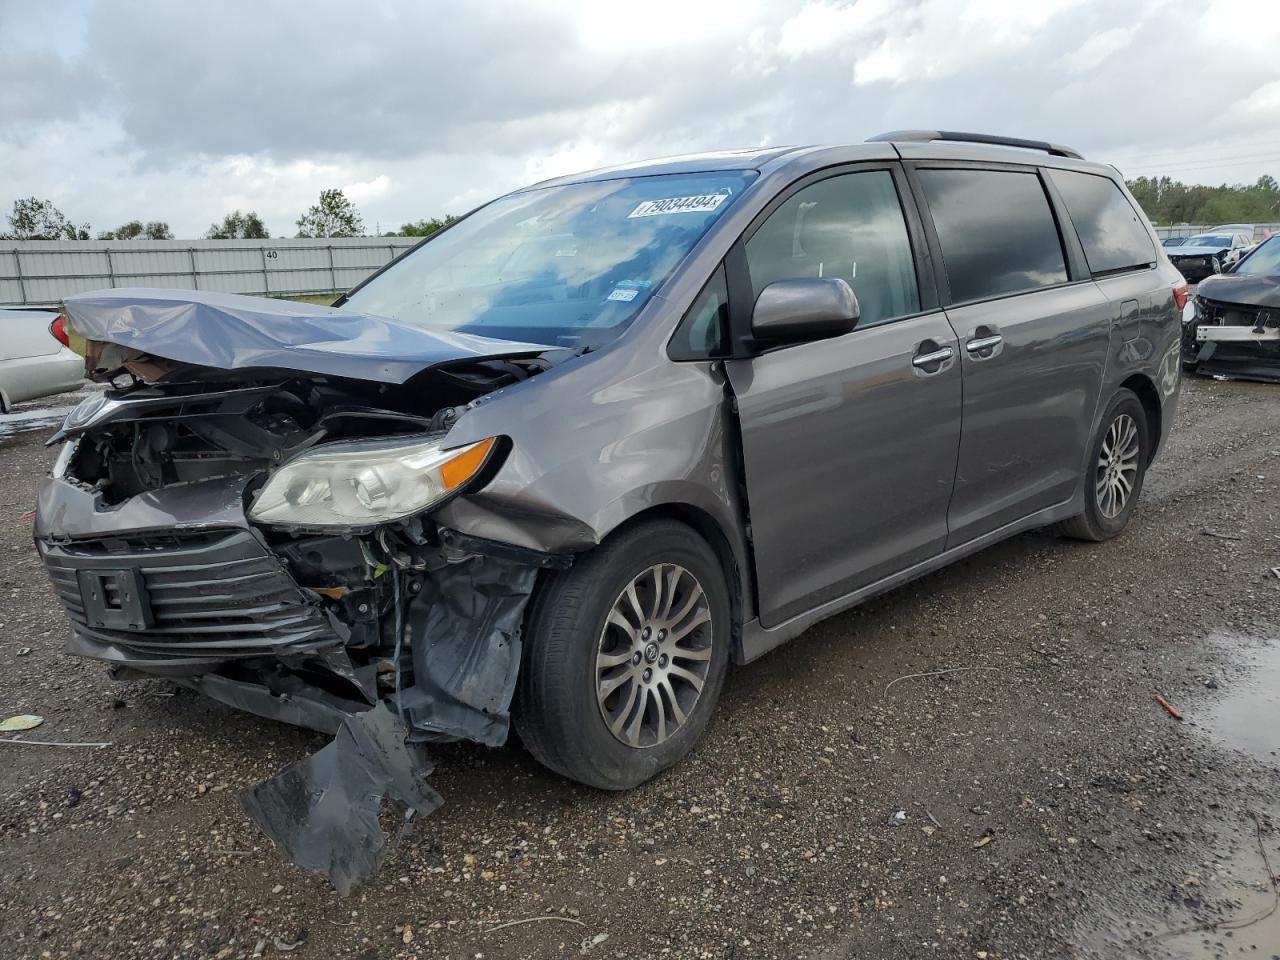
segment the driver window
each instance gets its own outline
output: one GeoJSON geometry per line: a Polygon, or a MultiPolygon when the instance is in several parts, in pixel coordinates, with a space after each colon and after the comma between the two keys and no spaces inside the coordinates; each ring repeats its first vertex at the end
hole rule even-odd
{"type": "Polygon", "coordinates": [[[849,282],[859,301],[861,327],[919,312],[919,296],[911,249],[904,217],[891,172],[884,170],[841,175],[816,182],[792,195],[765,221],[745,245],[753,295],[757,298],[764,287],[776,280],[821,277],[841,278],[849,282]]]}

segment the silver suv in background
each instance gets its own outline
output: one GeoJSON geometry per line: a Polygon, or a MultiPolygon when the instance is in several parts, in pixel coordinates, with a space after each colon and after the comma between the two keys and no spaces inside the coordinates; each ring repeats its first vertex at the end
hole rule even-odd
{"type": "Polygon", "coordinates": [[[112,290],[67,301],[95,375],[117,386],[71,414],[57,439],[67,442],[40,494],[35,539],[72,622],[71,652],[105,661],[122,677],[161,675],[248,710],[348,736],[279,789],[259,789],[245,805],[303,863],[345,861],[299,848],[342,830],[289,830],[284,821],[321,815],[299,800],[298,782],[341,782],[335,771],[378,769],[406,743],[455,739],[501,744],[513,714],[523,742],[546,766],[592,786],[618,790],[641,783],[685,757],[706,729],[730,661],[748,663],[822,619],[1016,533],[1053,524],[1067,536],[1101,542],[1124,529],[1175,414],[1184,284],[1114,170],[1052,143],[916,130],[855,145],[723,152],[629,165],[542,183],[493,201],[391,263],[329,309],[199,292],[112,290]]]}

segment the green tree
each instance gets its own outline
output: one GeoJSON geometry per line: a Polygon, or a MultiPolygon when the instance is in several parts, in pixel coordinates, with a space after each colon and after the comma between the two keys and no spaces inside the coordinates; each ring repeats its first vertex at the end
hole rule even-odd
{"type": "Polygon", "coordinates": [[[268,239],[270,235],[259,215],[254,210],[243,214],[237,209],[223,217],[221,223],[214,223],[204,235],[206,239],[268,239]]]}
{"type": "Polygon", "coordinates": [[[85,223],[78,226],[70,221],[65,216],[51,201],[31,197],[15,201],[9,217],[10,230],[3,239],[24,240],[34,239],[49,240],[61,239],[74,240],[89,240],[89,225],[85,223]]]}
{"type": "Polygon", "coordinates": [[[1268,175],[1260,177],[1252,186],[1242,184],[1213,186],[1185,184],[1167,177],[1140,177],[1128,182],[1129,189],[1150,220],[1158,224],[1187,223],[1209,225],[1228,222],[1280,222],[1280,187],[1275,178],[1268,175]]]}
{"type": "Polygon", "coordinates": [[[152,221],[144,223],[135,219],[124,224],[113,231],[100,232],[97,239],[104,240],[126,240],[139,239],[162,240],[172,240],[174,237],[167,223],[159,221],[152,221]]]}
{"type": "Polygon", "coordinates": [[[428,236],[456,222],[460,218],[448,213],[443,219],[434,218],[420,220],[403,224],[398,231],[384,233],[385,236],[422,237],[428,236]]]}
{"type": "Polygon", "coordinates": [[[299,238],[320,238],[329,237],[338,238],[364,236],[364,225],[360,214],[352,202],[338,189],[329,189],[321,192],[318,203],[310,208],[297,222],[299,238]]]}

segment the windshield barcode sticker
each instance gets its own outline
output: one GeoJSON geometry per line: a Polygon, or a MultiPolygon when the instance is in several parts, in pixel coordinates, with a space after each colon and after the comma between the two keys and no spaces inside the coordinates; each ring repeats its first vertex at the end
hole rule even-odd
{"type": "Polygon", "coordinates": [[[642,202],[628,215],[628,219],[634,218],[694,212],[713,212],[727,198],[727,194],[711,194],[661,199],[642,202]]]}

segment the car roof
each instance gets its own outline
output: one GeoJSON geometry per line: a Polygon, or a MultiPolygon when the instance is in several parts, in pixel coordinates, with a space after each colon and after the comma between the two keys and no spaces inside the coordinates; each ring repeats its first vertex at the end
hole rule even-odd
{"type": "Polygon", "coordinates": [[[1098,173],[1111,177],[1118,175],[1112,166],[1073,157],[1064,157],[1029,148],[942,140],[928,142],[876,140],[844,145],[805,145],[751,148],[703,152],[625,163],[545,180],[523,188],[519,192],[551,186],[644,176],[741,171],[772,172],[791,165],[808,168],[818,165],[891,159],[979,161],[995,163],[1030,164],[1098,173]]]}
{"type": "Polygon", "coordinates": [[[791,146],[780,146],[700,152],[619,164],[541,181],[524,189],[530,189],[570,183],[615,179],[632,176],[759,170],[782,157],[813,148],[791,146]]]}

